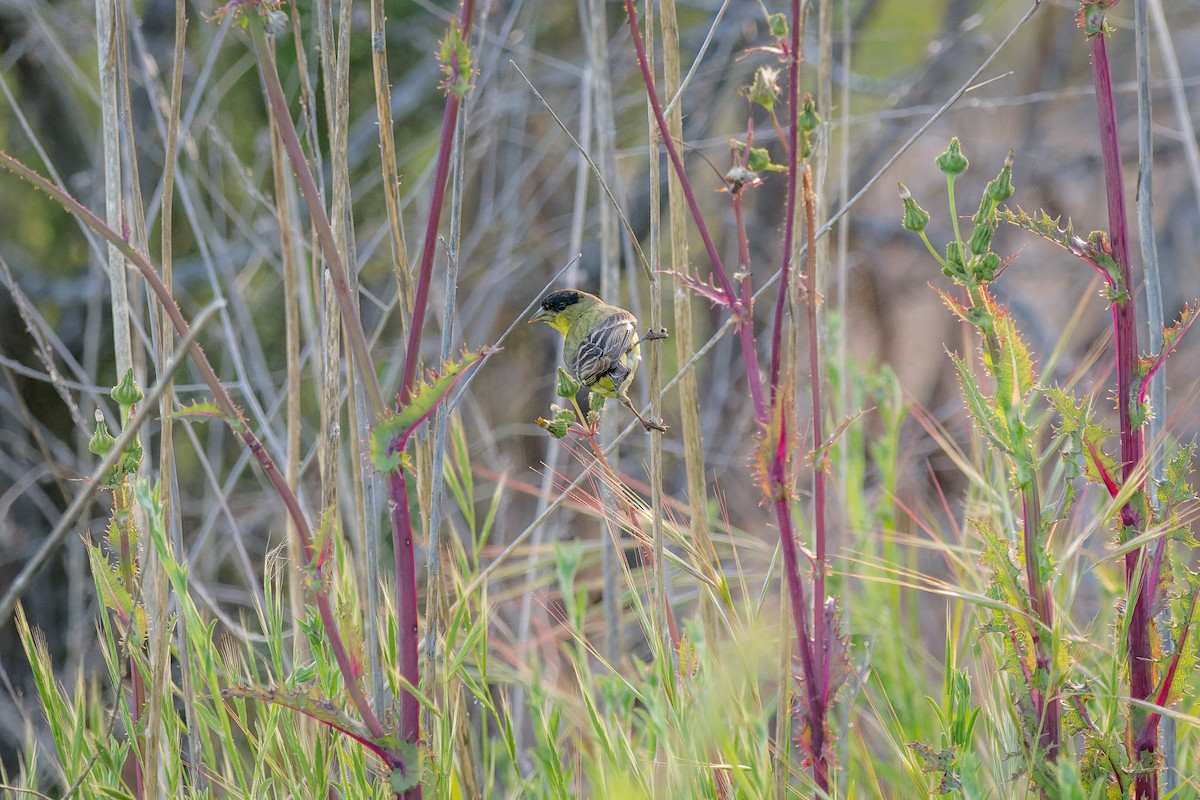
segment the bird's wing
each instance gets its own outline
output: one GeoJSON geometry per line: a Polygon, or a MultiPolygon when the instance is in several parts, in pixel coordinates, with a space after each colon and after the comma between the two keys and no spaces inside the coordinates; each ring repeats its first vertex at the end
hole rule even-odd
{"type": "Polygon", "coordinates": [[[631,313],[619,309],[591,329],[584,338],[573,358],[573,370],[577,378],[587,387],[606,375],[611,378],[615,387],[619,387],[631,371],[622,358],[637,343],[636,320],[631,313]]]}

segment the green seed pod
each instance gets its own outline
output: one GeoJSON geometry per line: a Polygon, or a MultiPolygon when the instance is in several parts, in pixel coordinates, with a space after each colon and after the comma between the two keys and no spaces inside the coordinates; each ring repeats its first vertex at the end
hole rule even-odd
{"type": "Polygon", "coordinates": [[[774,39],[787,39],[789,32],[786,16],[782,13],[777,13],[769,16],[768,19],[770,34],[774,39]]]}
{"type": "Polygon", "coordinates": [[[903,213],[902,226],[907,230],[919,233],[923,231],[930,219],[930,215],[916,203],[910,192],[904,184],[900,183],[899,188],[903,206],[903,213]]]}
{"type": "Polygon", "coordinates": [[[95,455],[101,457],[105,456],[115,443],[115,439],[111,434],[106,424],[100,411],[97,409],[96,416],[97,423],[93,435],[89,441],[89,451],[95,455]]]}
{"type": "Polygon", "coordinates": [[[559,367],[557,372],[556,393],[559,397],[569,398],[575,396],[579,391],[581,387],[579,382],[563,368],[559,367]]]}
{"type": "Polygon", "coordinates": [[[994,280],[999,270],[1001,263],[1000,257],[995,252],[988,252],[981,257],[976,263],[974,272],[976,280],[980,283],[989,283],[994,280]]]}
{"type": "Polygon", "coordinates": [[[556,416],[552,419],[548,420],[541,418],[538,419],[538,424],[556,439],[562,439],[567,435],[569,428],[569,421],[565,420],[560,416],[556,416]]]}
{"type": "Polygon", "coordinates": [[[953,178],[965,171],[970,164],[961,151],[961,145],[957,137],[952,138],[946,151],[939,155],[935,162],[940,171],[953,178]]]}
{"type": "Polygon", "coordinates": [[[987,189],[987,197],[995,203],[1002,202],[1012,195],[1014,191],[1012,183],[1012,167],[1014,156],[1014,151],[1010,149],[1003,168],[994,180],[989,183],[987,189]]]}
{"type": "Polygon", "coordinates": [[[810,134],[817,129],[820,123],[820,117],[815,108],[815,103],[811,95],[806,93],[803,100],[801,113],[798,118],[799,129],[805,134],[810,134]]]}
{"type": "Polygon", "coordinates": [[[949,242],[946,247],[945,265],[942,270],[944,274],[958,281],[964,281],[967,276],[963,251],[962,246],[959,242],[949,242]]]}
{"type": "Polygon", "coordinates": [[[779,97],[780,89],[778,83],[778,70],[765,66],[759,68],[755,73],[753,83],[745,90],[748,97],[751,101],[769,110],[773,108],[775,100],[779,97]]]}
{"type": "Polygon", "coordinates": [[[992,226],[985,224],[980,224],[975,226],[969,242],[969,248],[971,253],[975,255],[980,256],[988,252],[990,248],[990,244],[995,230],[992,226]]]}
{"type": "Polygon", "coordinates": [[[143,455],[143,449],[136,437],[126,448],[121,460],[120,470],[127,474],[132,474],[136,473],[142,461],[143,455]]]}
{"type": "Polygon", "coordinates": [[[127,410],[143,399],[144,394],[136,384],[133,373],[133,369],[129,367],[126,371],[119,384],[114,387],[110,394],[114,401],[127,410]]]}

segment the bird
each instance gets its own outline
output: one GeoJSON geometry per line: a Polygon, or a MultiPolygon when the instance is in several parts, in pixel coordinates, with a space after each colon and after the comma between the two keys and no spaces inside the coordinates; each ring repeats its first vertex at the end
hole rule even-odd
{"type": "Polygon", "coordinates": [[[564,357],[568,370],[582,385],[599,396],[617,399],[630,410],[647,430],[668,431],[663,424],[645,418],[637,411],[627,394],[633,376],[641,359],[640,346],[642,342],[666,337],[666,332],[649,332],[640,338],[637,331],[638,321],[631,312],[605,303],[597,296],[575,289],[565,289],[546,294],[529,323],[544,322],[561,334],[565,338],[564,357]]]}

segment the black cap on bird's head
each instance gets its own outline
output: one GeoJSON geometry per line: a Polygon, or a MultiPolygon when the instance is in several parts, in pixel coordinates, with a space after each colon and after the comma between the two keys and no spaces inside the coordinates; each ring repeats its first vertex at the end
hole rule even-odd
{"type": "Polygon", "coordinates": [[[553,292],[545,296],[540,304],[540,308],[529,321],[530,323],[542,321],[549,321],[555,318],[559,313],[591,296],[581,291],[573,289],[566,289],[553,292]]]}
{"type": "Polygon", "coordinates": [[[569,289],[554,292],[546,296],[541,303],[541,309],[553,312],[561,312],[571,305],[578,303],[583,297],[583,293],[577,290],[569,289]]]}

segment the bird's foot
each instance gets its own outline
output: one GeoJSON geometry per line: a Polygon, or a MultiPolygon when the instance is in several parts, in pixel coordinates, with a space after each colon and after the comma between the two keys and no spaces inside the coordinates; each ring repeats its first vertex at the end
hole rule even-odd
{"type": "Polygon", "coordinates": [[[648,433],[651,430],[656,430],[664,434],[668,432],[668,428],[663,424],[652,419],[648,419],[638,412],[636,408],[628,398],[621,396],[620,400],[635,416],[643,426],[648,433]]]}

